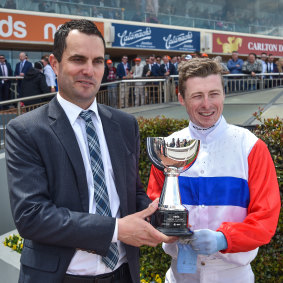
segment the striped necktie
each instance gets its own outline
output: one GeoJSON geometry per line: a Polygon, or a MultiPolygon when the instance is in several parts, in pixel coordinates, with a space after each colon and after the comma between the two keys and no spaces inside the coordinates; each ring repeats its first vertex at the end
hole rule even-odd
{"type": "MultiPolygon", "coordinates": [[[[99,141],[94,124],[93,124],[91,116],[93,111],[89,110],[87,111],[83,111],[78,115],[85,120],[85,125],[90,157],[92,173],[93,173],[94,187],[94,196],[96,204],[96,213],[100,215],[112,217],[111,212],[109,198],[106,185],[105,178],[103,162],[102,162],[100,146],[99,141]]],[[[111,243],[110,247],[106,256],[102,258],[102,259],[106,266],[113,270],[118,262],[119,257],[119,253],[117,243],[111,243]]]]}

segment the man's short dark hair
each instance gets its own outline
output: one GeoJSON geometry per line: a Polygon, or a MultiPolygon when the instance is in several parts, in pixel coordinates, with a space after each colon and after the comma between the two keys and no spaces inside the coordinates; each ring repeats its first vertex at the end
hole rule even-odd
{"type": "Polygon", "coordinates": [[[75,30],[77,30],[82,33],[89,35],[95,35],[102,39],[105,50],[105,42],[103,37],[101,33],[98,29],[96,25],[91,21],[83,19],[78,19],[80,20],[72,20],[68,22],[66,22],[56,31],[54,39],[53,53],[58,62],[61,62],[63,53],[67,46],[66,45],[66,39],[70,31],[75,30]]]}

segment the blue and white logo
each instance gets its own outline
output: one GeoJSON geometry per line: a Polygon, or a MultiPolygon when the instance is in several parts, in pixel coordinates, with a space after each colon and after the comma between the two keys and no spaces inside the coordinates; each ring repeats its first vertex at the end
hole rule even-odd
{"type": "Polygon", "coordinates": [[[127,25],[121,24],[112,24],[115,28],[115,39],[112,45],[114,47],[118,47],[143,49],[176,50],[190,52],[195,52],[200,50],[200,32],[160,28],[140,26],[127,25]]]}
{"type": "Polygon", "coordinates": [[[122,32],[124,33],[119,33],[117,34],[120,39],[120,44],[122,47],[126,46],[130,46],[135,45],[143,41],[149,40],[152,38],[151,35],[151,28],[149,27],[148,26],[145,30],[139,29],[135,31],[132,32],[127,30],[127,29],[122,32]]]}

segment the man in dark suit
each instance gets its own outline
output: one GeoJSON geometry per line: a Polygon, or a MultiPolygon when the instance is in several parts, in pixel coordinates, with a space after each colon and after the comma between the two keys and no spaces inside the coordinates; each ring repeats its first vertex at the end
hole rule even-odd
{"type": "MultiPolygon", "coordinates": [[[[17,63],[15,69],[14,76],[20,76],[24,77],[24,76],[32,67],[32,63],[27,60],[27,56],[25,52],[21,52],[19,55],[20,62],[17,63]]],[[[19,97],[21,97],[21,80],[18,80],[18,84],[17,89],[19,97]]]]}
{"type": "MultiPolygon", "coordinates": [[[[122,58],[122,61],[118,64],[117,69],[117,77],[122,80],[123,79],[125,79],[132,78],[132,74],[130,73],[131,67],[129,63],[128,62],[128,58],[125,54],[122,58]]],[[[121,108],[128,107],[129,99],[129,84],[127,83],[120,83],[120,95],[119,99],[120,103],[119,103],[121,108]]]]}
{"type": "MultiPolygon", "coordinates": [[[[0,101],[3,101],[11,99],[10,95],[10,91],[11,81],[7,79],[2,79],[4,80],[0,80],[0,101]]],[[[3,76],[3,77],[12,76],[13,74],[11,66],[6,60],[4,55],[2,54],[0,54],[0,77],[3,76]]],[[[7,105],[6,107],[3,108],[7,108],[7,105]]]]}
{"type": "Polygon", "coordinates": [[[163,63],[160,68],[161,69],[161,73],[163,76],[167,76],[174,75],[176,74],[176,70],[174,65],[170,62],[168,56],[166,55],[164,56],[163,57],[163,63]]]}
{"type": "Polygon", "coordinates": [[[156,61],[152,66],[151,70],[152,76],[159,77],[163,76],[163,74],[161,72],[161,58],[160,56],[156,56],[156,61]]]}
{"type": "Polygon", "coordinates": [[[104,71],[104,61],[105,45],[103,37],[93,22],[86,20],[73,20],[62,25],[55,35],[53,53],[50,57],[50,63],[57,76],[59,91],[56,97],[48,104],[11,120],[7,127],[6,138],[6,153],[8,182],[12,212],[18,232],[25,238],[21,259],[20,282],[31,283],[37,282],[44,283],[108,282],[119,283],[139,283],[139,246],[144,245],[154,246],[163,241],[167,242],[177,239],[166,236],[155,229],[145,220],[157,209],[157,202],[150,203],[141,184],[138,171],[139,149],[139,135],[137,121],[130,115],[109,107],[97,104],[95,97],[99,89],[104,71]]]}
{"type": "MultiPolygon", "coordinates": [[[[277,66],[274,62],[274,56],[271,54],[269,54],[266,65],[266,72],[269,73],[274,73],[278,72],[277,66]]],[[[268,76],[267,76],[269,88],[275,87],[276,85],[276,80],[273,81],[274,76],[270,76],[272,75],[268,76]]]]}

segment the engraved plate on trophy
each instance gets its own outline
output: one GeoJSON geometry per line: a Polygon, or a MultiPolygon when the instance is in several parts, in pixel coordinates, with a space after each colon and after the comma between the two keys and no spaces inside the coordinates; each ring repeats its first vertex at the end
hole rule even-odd
{"type": "Polygon", "coordinates": [[[164,234],[171,236],[188,236],[193,233],[189,230],[188,216],[188,212],[185,207],[181,204],[180,189],[179,190],[178,176],[183,172],[187,170],[192,166],[196,159],[198,154],[200,144],[200,140],[165,137],[147,137],[147,152],[150,159],[156,168],[164,171],[165,179],[161,194],[157,211],[151,216],[151,224],[164,234]]]}

